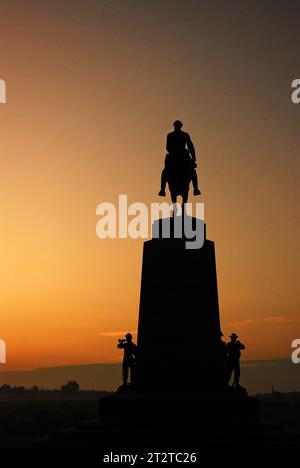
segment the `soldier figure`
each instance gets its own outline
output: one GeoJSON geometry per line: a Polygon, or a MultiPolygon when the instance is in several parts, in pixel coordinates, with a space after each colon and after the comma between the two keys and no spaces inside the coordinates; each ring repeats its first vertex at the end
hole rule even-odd
{"type": "Polygon", "coordinates": [[[166,196],[165,189],[167,181],[167,172],[168,166],[173,158],[185,160],[190,172],[194,190],[194,195],[200,195],[201,193],[198,187],[198,181],[197,174],[195,168],[197,167],[195,149],[190,137],[189,134],[181,130],[181,128],[183,125],[181,121],[177,120],[173,124],[175,130],[167,135],[167,139],[166,148],[168,153],[165,159],[165,167],[162,172],[161,179],[161,189],[159,192],[159,196],[166,196]]]}
{"type": "Polygon", "coordinates": [[[241,342],[237,340],[238,337],[236,333],[232,333],[230,337],[231,341],[227,343],[226,348],[226,357],[225,364],[227,379],[228,384],[233,372],[234,376],[233,387],[239,387],[240,371],[240,362],[241,350],[245,350],[245,346],[241,342]]]}
{"type": "Polygon", "coordinates": [[[130,383],[133,384],[135,380],[135,372],[136,362],[137,346],[133,343],[132,338],[133,338],[131,333],[127,333],[125,336],[125,339],[119,339],[119,342],[117,346],[120,349],[124,349],[123,365],[122,368],[123,385],[126,386],[128,381],[128,374],[130,368],[130,383]]]}

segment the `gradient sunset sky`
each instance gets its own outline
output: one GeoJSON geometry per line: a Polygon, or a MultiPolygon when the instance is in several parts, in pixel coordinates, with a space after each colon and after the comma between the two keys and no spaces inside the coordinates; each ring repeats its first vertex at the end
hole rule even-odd
{"type": "Polygon", "coordinates": [[[116,361],[121,358],[116,342],[119,335],[137,328],[143,240],[101,240],[96,237],[96,205],[105,201],[116,203],[120,194],[128,194],[128,202],[159,202],[157,195],[165,152],[165,138],[176,118],[182,120],[196,147],[200,187],[204,196],[190,200],[204,202],[208,238],[215,240],[221,321],[225,338],[234,330],[247,347],[243,359],[261,359],[289,357],[291,340],[300,337],[299,288],[299,201],[300,106],[291,103],[291,82],[300,76],[299,1],[131,0],[1,0],[0,78],[7,83],[7,103],[0,106],[0,128],[1,174],[0,197],[1,216],[0,277],[1,338],[6,341],[8,363],[0,367],[4,371],[56,365],[116,361]]]}

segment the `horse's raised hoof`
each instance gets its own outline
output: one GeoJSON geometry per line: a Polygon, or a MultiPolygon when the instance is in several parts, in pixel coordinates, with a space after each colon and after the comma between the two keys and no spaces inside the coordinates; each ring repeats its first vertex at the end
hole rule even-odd
{"type": "Polygon", "coordinates": [[[193,194],[194,196],[201,195],[201,193],[199,189],[197,188],[195,188],[193,192],[193,194]]]}
{"type": "Polygon", "coordinates": [[[166,196],[166,194],[165,190],[160,190],[158,194],[159,196],[164,197],[166,196]]]}

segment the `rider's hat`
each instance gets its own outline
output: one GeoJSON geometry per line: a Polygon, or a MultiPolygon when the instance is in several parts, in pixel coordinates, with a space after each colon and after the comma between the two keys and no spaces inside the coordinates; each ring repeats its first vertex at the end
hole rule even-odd
{"type": "Polygon", "coordinates": [[[238,335],[236,333],[232,333],[230,336],[230,338],[238,338],[238,335]]]}
{"type": "Polygon", "coordinates": [[[127,333],[125,336],[126,339],[132,339],[132,334],[131,333],[127,333]]]}
{"type": "Polygon", "coordinates": [[[176,120],[175,122],[174,120],[173,126],[176,127],[180,127],[180,129],[183,125],[183,124],[180,120],[176,120]]]}

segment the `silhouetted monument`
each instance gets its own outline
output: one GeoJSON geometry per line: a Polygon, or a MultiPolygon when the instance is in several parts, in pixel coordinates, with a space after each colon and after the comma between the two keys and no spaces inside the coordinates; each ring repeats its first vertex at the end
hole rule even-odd
{"type": "Polygon", "coordinates": [[[183,125],[181,121],[177,120],[174,123],[174,131],[167,135],[167,139],[166,148],[168,152],[165,159],[165,166],[162,172],[161,179],[161,188],[159,192],[159,196],[166,196],[166,184],[168,183],[171,194],[172,203],[176,203],[177,196],[181,195],[184,203],[188,200],[189,185],[192,180],[194,191],[194,195],[200,195],[201,193],[198,187],[198,180],[196,170],[196,155],[194,146],[188,133],[182,131],[181,129],[183,125]]]}
{"type": "MultiPolygon", "coordinates": [[[[152,227],[152,239],[144,243],[139,312],[137,348],[132,349],[132,338],[119,342],[119,348],[128,348],[128,359],[123,361],[123,384],[113,396],[100,399],[99,418],[105,428],[116,429],[123,427],[123,421],[126,421],[126,431],[129,427],[139,435],[146,431],[148,441],[161,433],[161,440],[165,442],[165,433],[169,434],[173,442],[177,436],[180,442],[186,437],[190,439],[195,435],[194,426],[204,435],[210,431],[226,429],[223,433],[240,428],[259,427],[259,405],[257,400],[247,397],[247,391],[239,386],[239,350],[244,348],[238,341],[228,345],[223,341],[220,323],[215,250],[214,242],[207,239],[203,220],[188,217],[183,209],[182,217],[175,213],[173,217],[156,220],[152,227]],[[129,367],[134,373],[133,385],[126,385],[129,367]],[[190,239],[185,228],[189,225],[193,227],[194,239],[190,239]],[[234,387],[227,385],[233,370],[235,374],[234,387]],[[182,228],[183,234],[179,236],[178,226],[182,228]],[[196,249],[192,243],[198,239],[196,249]]],[[[195,151],[189,135],[181,131],[182,123],[177,121],[174,125],[175,129],[167,138],[168,155],[162,178],[161,196],[165,195],[166,182],[168,182],[173,203],[180,194],[185,204],[188,196],[189,182],[193,181],[196,194],[198,188],[195,169],[195,151]]]]}

